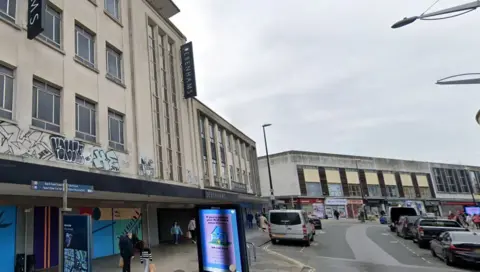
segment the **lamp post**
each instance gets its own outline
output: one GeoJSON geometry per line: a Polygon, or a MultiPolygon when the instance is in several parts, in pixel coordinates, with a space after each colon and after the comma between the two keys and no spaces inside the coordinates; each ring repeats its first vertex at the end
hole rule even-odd
{"type": "Polygon", "coordinates": [[[473,187],[469,176],[469,172],[467,167],[464,168],[465,172],[465,175],[466,181],[468,185],[468,187],[471,193],[471,195],[473,202],[474,206],[477,206],[477,203],[475,198],[474,187],[473,187]]]}
{"type": "Polygon", "coordinates": [[[434,12],[428,13],[424,13],[418,16],[406,17],[392,25],[391,28],[399,28],[412,23],[418,20],[439,20],[446,19],[454,17],[459,16],[472,11],[480,7],[480,1],[479,0],[460,5],[455,6],[450,8],[444,9],[434,12]],[[442,15],[450,15],[443,17],[437,17],[442,15]],[[432,18],[436,17],[438,18],[432,18]]]}
{"type": "MultiPolygon", "coordinates": [[[[364,191],[360,190],[362,195],[363,208],[364,212],[364,218],[366,221],[367,217],[367,212],[366,207],[367,201],[366,197],[367,195],[362,192],[364,191]]],[[[358,161],[360,160],[356,159],[355,160],[356,169],[357,171],[357,175],[359,175],[359,170],[358,161]]],[[[361,185],[360,185],[360,189],[361,189],[361,185]]],[[[360,183],[360,181],[359,180],[359,185],[360,183]]],[[[367,190],[368,192],[368,187],[367,190]]]]}
{"type": "Polygon", "coordinates": [[[275,209],[275,199],[273,185],[272,180],[270,163],[268,149],[266,134],[265,128],[271,126],[271,124],[264,124],[262,126],[264,138],[265,147],[267,163],[268,175],[269,179],[270,191],[270,198],[272,206],[272,209],[275,209]]]}

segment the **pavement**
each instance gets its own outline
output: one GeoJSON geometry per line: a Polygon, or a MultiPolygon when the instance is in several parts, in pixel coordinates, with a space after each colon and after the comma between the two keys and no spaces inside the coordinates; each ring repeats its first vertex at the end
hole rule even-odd
{"type": "MultiPolygon", "coordinates": [[[[303,268],[301,264],[291,259],[269,251],[262,248],[269,243],[270,239],[268,233],[256,229],[247,231],[246,237],[249,244],[247,244],[251,261],[251,266],[250,271],[255,272],[276,272],[280,271],[291,272],[301,272],[303,268]],[[256,258],[254,258],[254,246],[255,248],[256,258]]],[[[157,271],[168,272],[198,272],[198,262],[196,245],[186,242],[179,245],[162,245],[152,249],[153,261],[157,267],[157,271]]],[[[117,272],[122,270],[118,267],[119,255],[93,260],[93,272],[117,272]]],[[[132,260],[132,272],[143,271],[138,256],[132,260]]]]}
{"type": "Polygon", "coordinates": [[[439,259],[433,257],[429,250],[421,249],[410,240],[400,238],[390,231],[386,225],[381,225],[377,222],[361,223],[357,220],[329,220],[322,220],[323,230],[318,230],[314,241],[310,247],[305,247],[299,244],[283,243],[277,245],[267,244],[263,247],[265,251],[280,254],[293,260],[306,267],[304,271],[309,267],[321,272],[332,272],[336,271],[349,272],[423,272],[472,271],[467,269],[448,267],[439,259]]]}

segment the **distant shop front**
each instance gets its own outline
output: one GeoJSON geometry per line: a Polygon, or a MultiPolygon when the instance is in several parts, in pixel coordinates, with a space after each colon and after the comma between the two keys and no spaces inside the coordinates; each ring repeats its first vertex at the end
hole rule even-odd
{"type": "Polygon", "coordinates": [[[346,218],[347,216],[347,199],[341,198],[326,198],[325,201],[325,211],[326,215],[330,218],[334,218],[334,211],[338,211],[340,215],[340,218],[346,218]]]}
{"type": "Polygon", "coordinates": [[[348,199],[347,202],[347,214],[348,218],[358,218],[358,216],[363,206],[363,200],[361,199],[348,199]]]}

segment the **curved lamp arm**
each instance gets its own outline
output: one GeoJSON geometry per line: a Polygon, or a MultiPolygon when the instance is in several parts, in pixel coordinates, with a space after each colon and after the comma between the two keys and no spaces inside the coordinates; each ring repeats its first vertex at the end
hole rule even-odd
{"type": "Polygon", "coordinates": [[[451,76],[441,79],[436,82],[436,84],[441,85],[461,85],[476,84],[480,84],[480,73],[463,73],[465,74],[460,74],[451,76]],[[471,75],[475,75],[479,77],[466,79],[450,80],[451,79],[464,76],[473,76],[471,75]]]}

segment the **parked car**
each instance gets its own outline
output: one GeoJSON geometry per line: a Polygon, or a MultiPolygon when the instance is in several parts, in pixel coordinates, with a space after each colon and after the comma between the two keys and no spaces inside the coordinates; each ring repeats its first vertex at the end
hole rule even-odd
{"type": "Polygon", "coordinates": [[[279,241],[299,241],[303,242],[306,246],[310,246],[310,242],[314,241],[315,231],[315,227],[311,224],[305,211],[299,210],[269,210],[269,233],[273,244],[275,244],[279,241]]]}
{"type": "Polygon", "coordinates": [[[312,215],[309,215],[308,217],[311,224],[313,224],[314,228],[317,229],[322,229],[322,223],[320,218],[316,216],[312,215]]]}
{"type": "Polygon", "coordinates": [[[401,216],[396,226],[396,232],[397,236],[403,237],[405,239],[413,238],[410,227],[414,224],[416,220],[420,218],[420,216],[401,216]]]}
{"type": "Polygon", "coordinates": [[[444,260],[447,265],[452,265],[461,263],[465,264],[476,265],[480,264],[480,237],[476,232],[456,231],[447,231],[434,238],[430,243],[431,252],[434,257],[438,257],[444,260]]]}
{"type": "Polygon", "coordinates": [[[389,227],[392,232],[396,232],[396,226],[401,216],[418,216],[417,211],[415,208],[409,207],[390,207],[389,210],[389,218],[388,216],[389,227]]]}
{"type": "Polygon", "coordinates": [[[430,218],[419,218],[414,224],[411,229],[413,238],[413,241],[417,243],[420,248],[424,248],[428,247],[430,241],[439,235],[444,232],[453,231],[469,231],[465,228],[460,225],[460,224],[453,220],[442,219],[430,218]]]}

